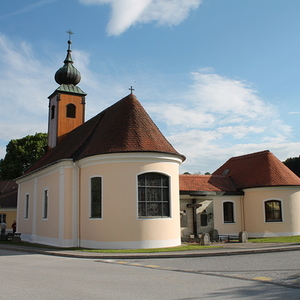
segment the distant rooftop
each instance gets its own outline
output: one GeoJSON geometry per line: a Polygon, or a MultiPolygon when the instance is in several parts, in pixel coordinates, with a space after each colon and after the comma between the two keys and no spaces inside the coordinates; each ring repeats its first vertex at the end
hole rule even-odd
{"type": "Polygon", "coordinates": [[[268,150],[263,151],[231,158],[215,171],[212,175],[222,175],[231,178],[238,189],[254,187],[279,186],[300,186],[300,178],[295,174],[268,150]]]}

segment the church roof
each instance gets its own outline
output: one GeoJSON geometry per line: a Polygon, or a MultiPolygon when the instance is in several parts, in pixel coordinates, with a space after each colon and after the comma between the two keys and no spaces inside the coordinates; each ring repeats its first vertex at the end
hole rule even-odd
{"type": "Polygon", "coordinates": [[[236,192],[237,190],[231,179],[229,177],[220,175],[199,175],[183,174],[179,176],[180,190],[182,192],[198,192],[202,191],[203,192],[236,192]]]}
{"type": "Polygon", "coordinates": [[[183,161],[185,157],[179,154],[167,140],[160,131],[137,99],[133,94],[130,94],[72,131],[55,147],[47,151],[44,156],[26,171],[26,174],[33,171],[64,159],[68,159],[79,160],[86,157],[102,154],[133,152],[153,152],[173,154],[179,156],[183,161]]]}
{"type": "Polygon", "coordinates": [[[300,178],[295,174],[268,150],[240,156],[231,158],[215,171],[212,175],[221,175],[226,176],[232,179],[238,189],[258,187],[277,186],[300,186],[300,178]]]}

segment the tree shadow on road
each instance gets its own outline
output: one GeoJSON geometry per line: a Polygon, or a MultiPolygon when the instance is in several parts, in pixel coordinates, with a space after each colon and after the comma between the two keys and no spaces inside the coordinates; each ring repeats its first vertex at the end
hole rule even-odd
{"type": "Polygon", "coordinates": [[[247,287],[240,287],[223,289],[216,292],[205,294],[203,299],[215,298],[230,299],[258,299],[271,300],[294,299],[300,299],[300,285],[290,286],[282,286],[274,284],[260,283],[255,283],[251,286],[247,287]]]}

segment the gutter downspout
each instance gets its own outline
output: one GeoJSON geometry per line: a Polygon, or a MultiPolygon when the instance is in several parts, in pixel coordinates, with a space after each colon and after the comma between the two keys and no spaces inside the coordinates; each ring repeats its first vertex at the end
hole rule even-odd
{"type": "Polygon", "coordinates": [[[81,247],[81,169],[82,168],[78,167],[78,246],[81,247]]]}
{"type": "Polygon", "coordinates": [[[81,189],[80,185],[81,181],[81,171],[80,167],[77,162],[73,160],[73,167],[74,165],[73,174],[73,185],[72,190],[73,188],[72,215],[72,221],[71,225],[72,231],[73,245],[76,247],[80,247],[81,243],[81,234],[80,229],[81,231],[80,221],[81,211],[80,213],[81,203],[81,189]]]}
{"type": "Polygon", "coordinates": [[[246,231],[245,224],[245,217],[244,202],[244,196],[245,195],[241,196],[241,217],[242,227],[242,231],[246,231]]]}

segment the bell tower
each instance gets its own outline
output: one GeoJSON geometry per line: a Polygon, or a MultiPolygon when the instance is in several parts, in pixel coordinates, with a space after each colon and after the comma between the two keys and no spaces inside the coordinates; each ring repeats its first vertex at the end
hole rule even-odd
{"type": "Polygon", "coordinates": [[[64,65],[55,73],[55,80],[60,86],[48,97],[49,101],[48,128],[48,148],[50,149],[56,146],[65,136],[67,134],[74,129],[84,123],[85,119],[85,98],[86,94],[77,86],[81,79],[81,73],[73,66],[73,62],[71,54],[71,35],[74,34],[70,30],[66,32],[69,34],[68,47],[66,58],[64,61],[64,65]]]}

